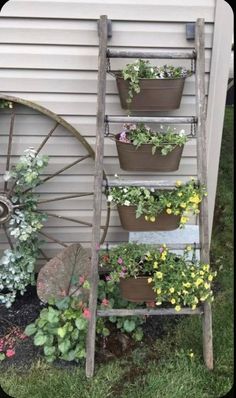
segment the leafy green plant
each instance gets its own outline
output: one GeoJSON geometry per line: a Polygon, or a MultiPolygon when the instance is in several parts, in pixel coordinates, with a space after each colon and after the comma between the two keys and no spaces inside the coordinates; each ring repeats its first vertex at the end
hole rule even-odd
{"type": "Polygon", "coordinates": [[[25,334],[28,336],[34,336],[34,344],[37,346],[42,346],[45,357],[48,362],[53,362],[56,358],[60,358],[69,361],[75,360],[76,361],[86,356],[85,348],[85,344],[88,322],[90,314],[88,309],[85,304],[76,297],[67,296],[67,297],[58,300],[52,299],[48,307],[42,310],[38,319],[33,323],[28,325],[25,330],[25,334]]]}
{"type": "Polygon", "coordinates": [[[126,123],[124,124],[122,132],[119,135],[118,139],[120,142],[132,144],[137,148],[144,144],[148,144],[152,145],[152,154],[154,155],[158,149],[164,156],[172,151],[178,146],[184,145],[188,140],[184,130],[182,130],[178,133],[176,132],[176,128],[172,128],[169,126],[164,129],[163,126],[160,126],[160,132],[153,131],[147,126],[142,123],[137,124],[139,125],[126,123]]]}
{"type": "Polygon", "coordinates": [[[194,310],[198,304],[213,298],[213,293],[211,289],[211,283],[216,275],[216,272],[211,271],[209,264],[205,264],[196,259],[194,250],[190,259],[191,246],[187,246],[182,256],[169,252],[168,248],[164,244],[159,250],[147,245],[131,243],[126,243],[110,249],[109,252],[105,251],[100,254],[100,265],[110,268],[111,272],[109,274],[108,287],[120,282],[120,278],[126,278],[142,276],[148,277],[148,281],[157,295],[156,302],[158,306],[164,303],[169,303],[175,306],[176,311],[180,311],[182,306],[190,306],[194,310]]]}
{"type": "Polygon", "coordinates": [[[181,215],[180,226],[181,228],[188,220],[188,216],[190,213],[195,214],[199,214],[199,205],[201,202],[204,195],[207,195],[205,187],[199,185],[193,177],[189,182],[183,184],[180,180],[176,181],[176,187],[172,190],[160,190],[148,189],[144,187],[110,187],[107,191],[107,200],[117,205],[132,206],[136,206],[136,216],[137,218],[144,214],[146,221],[154,222],[158,218],[158,215],[164,212],[168,214],[181,215]]]}
{"type": "Polygon", "coordinates": [[[0,109],[9,108],[13,108],[13,103],[11,101],[7,101],[3,99],[0,99],[0,109]]]}
{"type": "Polygon", "coordinates": [[[5,181],[15,181],[15,186],[14,191],[10,199],[11,203],[16,206],[9,222],[9,229],[10,235],[14,237],[16,242],[15,248],[5,250],[0,260],[0,302],[6,305],[6,307],[10,307],[15,299],[18,290],[23,296],[27,285],[34,282],[34,269],[40,243],[37,233],[43,226],[43,222],[46,218],[45,214],[37,212],[38,195],[31,190],[40,182],[39,173],[45,168],[48,162],[48,157],[37,155],[34,149],[30,148],[24,151],[24,155],[20,157],[20,160],[12,170],[5,173],[4,177],[5,181]],[[20,207],[24,204],[24,208],[20,207]]]}
{"type": "Polygon", "coordinates": [[[187,77],[191,73],[187,69],[180,66],[179,67],[175,67],[171,65],[166,65],[158,67],[156,66],[152,66],[149,60],[138,59],[134,63],[128,64],[122,69],[121,74],[122,77],[129,82],[129,86],[127,102],[129,104],[131,103],[134,95],[140,93],[140,85],[139,83],[140,79],[175,79],[187,77]]]}

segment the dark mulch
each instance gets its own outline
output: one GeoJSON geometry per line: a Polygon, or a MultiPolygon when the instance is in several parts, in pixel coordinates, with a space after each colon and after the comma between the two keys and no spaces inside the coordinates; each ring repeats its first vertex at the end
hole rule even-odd
{"type": "MultiPolygon", "coordinates": [[[[37,295],[35,286],[30,286],[27,291],[23,296],[18,296],[12,307],[8,309],[4,306],[0,304],[0,338],[6,335],[16,327],[22,332],[28,324],[33,322],[38,316],[44,305],[39,299],[37,295]]],[[[129,354],[132,350],[140,345],[140,343],[135,343],[128,335],[116,330],[111,323],[111,334],[107,337],[98,339],[96,347],[96,362],[101,363],[129,354]]],[[[0,362],[0,367],[5,368],[12,366],[29,367],[34,361],[43,357],[41,347],[34,346],[33,339],[29,337],[23,340],[17,339],[15,347],[15,355],[0,362]]],[[[144,342],[151,345],[156,339],[165,336],[167,329],[167,325],[172,328],[183,317],[156,317],[148,316],[143,326],[144,336],[144,342]]],[[[59,368],[78,366],[77,363],[58,360],[53,363],[59,368]]]]}

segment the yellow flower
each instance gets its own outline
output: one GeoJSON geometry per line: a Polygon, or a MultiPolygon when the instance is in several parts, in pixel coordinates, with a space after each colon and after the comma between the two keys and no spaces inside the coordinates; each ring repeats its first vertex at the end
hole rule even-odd
{"type": "Polygon", "coordinates": [[[200,275],[204,275],[204,271],[200,270],[199,273],[200,275]]]}
{"type": "Polygon", "coordinates": [[[182,216],[180,221],[183,225],[184,224],[188,221],[188,218],[183,216],[182,216]]]}
{"type": "Polygon", "coordinates": [[[177,195],[180,197],[183,195],[182,191],[181,193],[180,191],[177,195]]]}
{"type": "Polygon", "coordinates": [[[200,195],[195,194],[195,195],[189,198],[189,201],[193,203],[196,203],[197,204],[201,202],[201,200],[199,196],[200,195]]]}
{"type": "Polygon", "coordinates": [[[208,278],[209,281],[212,281],[213,280],[213,276],[211,275],[209,275],[208,278]]]}
{"type": "Polygon", "coordinates": [[[166,260],[167,252],[168,251],[164,250],[161,255],[161,260],[165,260],[164,261],[166,260]]]}
{"type": "Polygon", "coordinates": [[[194,302],[197,304],[199,301],[197,297],[195,296],[194,298],[194,302]]]}
{"type": "Polygon", "coordinates": [[[171,205],[173,204],[169,203],[165,206],[170,207],[171,207],[171,205]]]}
{"type": "Polygon", "coordinates": [[[167,207],[166,212],[167,214],[171,214],[172,212],[172,210],[168,208],[167,207]]]}
{"type": "Polygon", "coordinates": [[[156,275],[158,279],[162,279],[163,277],[163,273],[161,272],[156,272],[156,275]]]}
{"type": "Polygon", "coordinates": [[[196,309],[196,305],[194,303],[192,306],[192,310],[195,310],[196,309]]]}
{"type": "Polygon", "coordinates": [[[209,285],[206,281],[206,283],[204,283],[204,287],[207,289],[211,288],[210,287],[210,283],[209,285]]]}
{"type": "Polygon", "coordinates": [[[189,293],[188,292],[187,290],[183,290],[183,294],[185,295],[189,293]]]}
{"type": "Polygon", "coordinates": [[[155,222],[156,218],[153,216],[152,215],[149,219],[149,221],[154,222],[155,222]]]}
{"type": "Polygon", "coordinates": [[[176,183],[177,188],[178,187],[182,185],[182,181],[181,180],[177,180],[176,183]]]}
{"type": "Polygon", "coordinates": [[[205,264],[204,266],[203,264],[203,270],[208,272],[210,267],[209,264],[205,264]]]}
{"type": "Polygon", "coordinates": [[[154,280],[151,278],[152,277],[148,278],[148,283],[150,283],[154,280]]]}
{"type": "Polygon", "coordinates": [[[195,212],[195,214],[199,214],[200,212],[200,210],[196,209],[195,212]]]}
{"type": "Polygon", "coordinates": [[[178,313],[181,309],[181,306],[180,305],[176,305],[178,306],[175,306],[175,309],[178,313]]]}
{"type": "Polygon", "coordinates": [[[192,352],[189,353],[190,358],[193,358],[194,357],[194,353],[192,352]]]}
{"type": "Polygon", "coordinates": [[[185,208],[186,208],[186,204],[187,203],[183,202],[181,204],[180,202],[180,207],[185,208]]]}
{"type": "Polygon", "coordinates": [[[157,294],[161,294],[162,291],[161,288],[158,288],[156,291],[157,294]]]}
{"type": "Polygon", "coordinates": [[[172,286],[169,290],[170,293],[174,293],[175,290],[172,286]]]}
{"type": "Polygon", "coordinates": [[[192,279],[193,278],[195,277],[195,273],[193,271],[191,274],[192,279]]]}
{"type": "Polygon", "coordinates": [[[153,265],[153,268],[156,269],[158,268],[158,263],[155,261],[153,265]]]}
{"type": "Polygon", "coordinates": [[[195,283],[195,284],[197,287],[201,284],[203,283],[203,279],[202,278],[198,278],[195,283]]]}
{"type": "Polygon", "coordinates": [[[183,286],[187,288],[190,288],[191,286],[191,285],[188,281],[187,283],[183,283],[183,286]]]}
{"type": "Polygon", "coordinates": [[[157,306],[162,304],[162,302],[156,302],[156,304],[157,306]]]}
{"type": "Polygon", "coordinates": [[[204,301],[208,298],[209,295],[208,295],[201,297],[200,300],[201,301],[203,302],[204,301]]]}
{"type": "Polygon", "coordinates": [[[191,251],[192,250],[192,246],[190,245],[189,244],[186,248],[187,251],[191,251]]]}
{"type": "Polygon", "coordinates": [[[177,209],[175,212],[174,210],[174,215],[179,215],[180,213],[179,209],[178,211],[177,209]]]}
{"type": "Polygon", "coordinates": [[[145,220],[148,221],[149,219],[149,218],[146,214],[145,216],[145,220]]]}
{"type": "Polygon", "coordinates": [[[173,297],[170,302],[172,303],[170,304],[175,304],[176,302],[176,301],[173,297]]]}

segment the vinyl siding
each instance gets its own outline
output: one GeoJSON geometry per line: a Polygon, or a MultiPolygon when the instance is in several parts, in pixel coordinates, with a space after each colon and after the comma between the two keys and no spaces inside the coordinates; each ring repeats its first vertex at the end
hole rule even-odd
{"type": "MultiPolygon", "coordinates": [[[[108,46],[118,49],[139,49],[144,51],[159,49],[187,49],[191,51],[194,47],[194,41],[187,41],[185,36],[186,22],[193,22],[199,17],[205,18],[206,62],[206,96],[209,87],[214,26],[215,0],[147,0],[144,5],[143,0],[88,1],[76,0],[72,1],[28,0],[11,0],[3,7],[0,18],[0,91],[7,94],[17,96],[40,104],[61,116],[79,130],[93,148],[95,144],[97,85],[97,64],[98,46],[97,21],[100,15],[106,14],[112,21],[112,37],[109,41],[108,46]]],[[[31,110],[17,106],[17,120],[13,142],[13,164],[25,149],[30,146],[37,147],[54,123],[31,110]]],[[[88,159],[52,180],[39,189],[43,199],[50,197],[78,192],[78,186],[81,191],[92,191],[93,182],[94,164],[92,160],[88,159]]],[[[59,126],[45,147],[44,152],[50,155],[50,162],[45,175],[55,171],[79,157],[85,155],[85,149],[72,136],[59,126]]],[[[89,247],[92,229],[51,218],[47,222],[45,231],[68,243],[78,241],[89,247]]],[[[92,221],[92,197],[62,202],[48,203],[44,208],[65,216],[92,221]]],[[[172,182],[177,179],[188,180],[189,176],[196,176],[196,140],[192,139],[185,147],[179,170],[165,175],[157,174],[156,178],[169,178],[172,182]]],[[[195,77],[191,76],[186,81],[180,109],[170,112],[157,113],[157,115],[195,116],[195,77]]],[[[116,149],[113,141],[105,138],[105,152],[104,167],[108,175],[131,176],[119,168],[116,149]]],[[[115,80],[107,74],[106,113],[110,115],[121,115],[125,113],[120,107],[115,80]]],[[[120,227],[117,211],[113,208],[107,239],[111,243],[127,240],[129,234],[120,227]]],[[[6,112],[2,111],[0,121],[1,144],[0,149],[0,173],[4,172],[5,157],[9,127],[6,112]]],[[[119,69],[132,60],[126,59],[116,59],[111,62],[113,69],[119,69]]],[[[51,255],[59,247],[54,243],[48,243],[45,250],[51,255]]],[[[168,63],[190,67],[190,61],[175,60],[168,63]]],[[[119,131],[121,125],[111,125],[110,130],[115,133],[119,131]]],[[[156,60],[151,62],[159,65],[169,62],[156,60]]],[[[137,176],[145,180],[146,174],[140,172],[137,176]]],[[[1,247],[5,246],[4,238],[0,235],[1,247]]],[[[178,126],[184,128],[189,132],[190,126],[178,126]]],[[[191,218],[190,223],[195,223],[197,219],[191,218]]]]}

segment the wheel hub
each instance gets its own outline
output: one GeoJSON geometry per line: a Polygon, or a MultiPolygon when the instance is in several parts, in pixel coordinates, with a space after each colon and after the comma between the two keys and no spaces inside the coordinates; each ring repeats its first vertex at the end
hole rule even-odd
{"type": "Polygon", "coordinates": [[[9,199],[7,198],[5,194],[1,194],[0,192],[0,224],[3,224],[7,222],[10,218],[13,211],[13,206],[9,199]]]}

